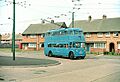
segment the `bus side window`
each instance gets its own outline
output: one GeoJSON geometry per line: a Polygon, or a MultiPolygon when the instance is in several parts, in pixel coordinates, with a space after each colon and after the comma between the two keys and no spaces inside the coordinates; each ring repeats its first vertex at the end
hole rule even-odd
{"type": "Polygon", "coordinates": [[[51,44],[48,44],[48,47],[51,47],[51,44]]]}
{"type": "Polygon", "coordinates": [[[74,41],[73,46],[75,49],[76,47],[75,42],[74,41]]]}
{"type": "Polygon", "coordinates": [[[62,48],[63,48],[63,44],[59,44],[59,47],[62,48]]]}
{"type": "Polygon", "coordinates": [[[66,44],[66,48],[68,48],[68,44],[66,44]]]}
{"type": "Polygon", "coordinates": [[[68,47],[72,48],[73,47],[72,42],[70,42],[70,46],[68,47]]]}

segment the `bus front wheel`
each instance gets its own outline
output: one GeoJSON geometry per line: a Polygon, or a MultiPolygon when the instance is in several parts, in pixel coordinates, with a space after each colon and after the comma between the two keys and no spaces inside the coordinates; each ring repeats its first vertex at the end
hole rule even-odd
{"type": "Polygon", "coordinates": [[[51,50],[48,54],[49,57],[52,57],[52,53],[51,50]]]}
{"type": "Polygon", "coordinates": [[[69,53],[69,58],[72,59],[74,59],[74,53],[72,52],[69,53]]]}

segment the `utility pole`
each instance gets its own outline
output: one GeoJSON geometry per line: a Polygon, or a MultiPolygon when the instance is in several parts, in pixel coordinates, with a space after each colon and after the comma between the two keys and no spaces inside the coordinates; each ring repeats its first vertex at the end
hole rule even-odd
{"type": "MultiPolygon", "coordinates": [[[[26,5],[31,6],[31,4],[27,4],[26,1],[22,2],[17,2],[17,4],[15,0],[11,1],[9,1],[5,0],[6,3],[9,3],[6,5],[10,5],[13,4],[13,19],[12,17],[13,23],[12,36],[12,49],[11,50],[13,54],[13,60],[15,60],[15,22],[16,18],[15,20],[15,12],[16,14],[15,9],[16,4],[25,8],[28,6],[26,5]]],[[[7,19],[12,19],[10,17],[7,19]]]]}
{"type": "Polygon", "coordinates": [[[76,12],[72,12],[72,28],[74,28],[74,13],[76,12]]]}
{"type": "Polygon", "coordinates": [[[14,62],[15,60],[15,0],[13,0],[13,25],[12,38],[12,47],[13,57],[14,62]]]}
{"type": "MultiPolygon", "coordinates": [[[[80,10],[80,7],[79,6],[83,5],[79,3],[78,2],[80,2],[80,0],[72,0],[73,4],[74,4],[73,10],[77,9],[77,10],[80,10]],[[77,3],[76,3],[77,2],[77,3]]],[[[75,14],[75,11],[72,11],[72,28],[74,28],[76,26],[74,25],[74,14],[75,14]]]]}

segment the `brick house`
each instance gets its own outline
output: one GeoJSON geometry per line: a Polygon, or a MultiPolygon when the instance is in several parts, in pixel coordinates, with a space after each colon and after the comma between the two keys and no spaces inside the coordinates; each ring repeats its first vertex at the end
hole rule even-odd
{"type": "Polygon", "coordinates": [[[6,34],[2,34],[1,37],[1,43],[4,44],[5,43],[6,44],[10,44],[10,39],[8,39],[11,35],[8,33],[4,33],[6,34]]]}
{"type": "Polygon", "coordinates": [[[1,43],[1,33],[0,35],[0,45],[1,43]]]}
{"type": "MultiPolygon", "coordinates": [[[[11,47],[12,43],[12,34],[8,33],[4,33],[6,34],[2,34],[1,37],[1,46],[7,47],[11,47]]],[[[16,34],[15,37],[15,43],[16,47],[20,46],[20,44],[22,40],[22,34],[20,33],[18,34],[16,34]]]]}
{"type": "MultiPolygon", "coordinates": [[[[1,44],[5,44],[12,45],[12,34],[8,33],[4,33],[6,34],[2,34],[1,37],[1,44]]],[[[15,45],[18,46],[19,46],[22,40],[22,34],[20,32],[19,34],[15,34],[15,45]]]]}
{"type": "Polygon", "coordinates": [[[49,30],[54,29],[65,27],[67,27],[65,23],[66,22],[58,22],[54,24],[53,25],[54,21],[50,21],[53,23],[44,23],[44,22],[40,24],[31,24],[22,34],[23,38],[22,36],[22,49],[25,50],[39,50],[44,48],[44,33],[49,30]]]}
{"type": "MultiPolygon", "coordinates": [[[[15,34],[15,45],[19,47],[20,48],[22,40],[22,34],[20,32],[19,34],[15,34]]],[[[8,39],[10,44],[12,44],[12,35],[10,35],[8,39]]]]}
{"type": "MultiPolygon", "coordinates": [[[[103,15],[102,19],[94,19],[93,21],[91,16],[88,17],[88,20],[76,20],[74,25],[76,26],[74,27],[79,27],[83,29],[86,40],[86,50],[90,52],[111,52],[115,51],[116,52],[120,52],[120,17],[116,18],[107,18],[107,16],[103,15]]],[[[70,23],[70,27],[72,26],[70,23]]]]}

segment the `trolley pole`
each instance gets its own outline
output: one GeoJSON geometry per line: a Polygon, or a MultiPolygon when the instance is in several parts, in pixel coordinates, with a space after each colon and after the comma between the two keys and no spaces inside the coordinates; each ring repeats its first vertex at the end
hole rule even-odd
{"type": "Polygon", "coordinates": [[[13,0],[13,25],[12,38],[12,48],[13,56],[13,60],[15,60],[15,0],[13,0]]]}

